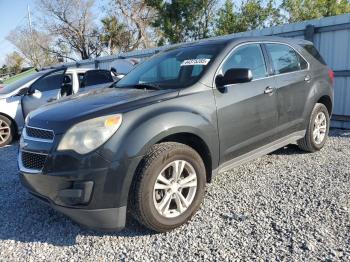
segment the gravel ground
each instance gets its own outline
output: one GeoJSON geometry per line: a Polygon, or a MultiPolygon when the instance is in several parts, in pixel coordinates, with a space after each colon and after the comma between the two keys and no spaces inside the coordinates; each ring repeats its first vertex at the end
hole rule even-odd
{"type": "Polygon", "coordinates": [[[152,261],[165,260],[251,260],[258,258],[262,260],[350,260],[350,131],[332,130],[330,139],[322,151],[314,154],[304,154],[292,145],[220,175],[208,187],[204,203],[191,222],[176,230],[165,234],[155,234],[143,228],[130,218],[127,228],[121,232],[104,234],[84,229],[34,199],[21,187],[17,174],[16,159],[17,145],[0,149],[0,261],[53,261],[63,260],[110,261],[111,259],[152,261]]]}

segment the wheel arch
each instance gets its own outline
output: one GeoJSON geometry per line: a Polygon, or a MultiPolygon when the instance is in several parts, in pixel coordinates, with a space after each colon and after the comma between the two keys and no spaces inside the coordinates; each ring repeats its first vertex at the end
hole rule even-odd
{"type": "Polygon", "coordinates": [[[184,132],[179,132],[181,133],[175,133],[167,136],[162,139],[155,144],[158,144],[164,142],[175,142],[184,144],[192,148],[199,154],[203,161],[206,171],[206,179],[208,183],[210,183],[212,179],[212,167],[213,165],[212,160],[212,156],[208,146],[202,138],[196,134],[184,132]]]}
{"type": "Polygon", "coordinates": [[[317,101],[317,103],[320,103],[326,106],[327,110],[329,114],[330,117],[332,113],[333,104],[331,99],[328,95],[324,95],[320,97],[317,101]]]}

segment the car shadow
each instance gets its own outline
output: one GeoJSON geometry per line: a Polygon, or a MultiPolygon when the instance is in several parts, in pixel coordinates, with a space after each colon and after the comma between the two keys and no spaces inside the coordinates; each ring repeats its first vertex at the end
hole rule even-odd
{"type": "Polygon", "coordinates": [[[154,232],[147,229],[141,225],[128,214],[126,226],[122,231],[116,232],[102,232],[84,228],[40,201],[28,193],[22,186],[18,175],[17,162],[18,143],[14,144],[6,147],[0,148],[0,241],[16,241],[24,243],[35,242],[45,243],[57,246],[71,246],[76,244],[82,236],[99,237],[109,236],[121,241],[125,238],[130,238],[155,234],[154,232]]]}
{"type": "MultiPolygon", "coordinates": [[[[298,144],[290,144],[270,153],[267,155],[288,155],[307,154],[311,154],[308,152],[303,151],[296,145],[298,144]]],[[[350,138],[350,130],[340,129],[330,129],[329,133],[329,137],[335,137],[350,138]]]]}
{"type": "Polygon", "coordinates": [[[291,144],[277,150],[270,153],[267,155],[291,155],[302,154],[306,154],[308,153],[301,150],[300,150],[296,144],[291,144]]]}
{"type": "Polygon", "coordinates": [[[1,210],[2,216],[0,228],[0,240],[13,240],[17,242],[28,243],[38,242],[50,244],[56,246],[74,246],[81,237],[116,237],[117,239],[121,238],[130,238],[148,235],[156,234],[156,233],[147,229],[141,225],[129,215],[127,217],[127,223],[125,229],[115,232],[111,232],[97,231],[83,227],[46,205],[40,202],[30,195],[26,195],[27,199],[20,202],[22,205],[14,205],[12,209],[8,209],[5,213],[1,210]]]}

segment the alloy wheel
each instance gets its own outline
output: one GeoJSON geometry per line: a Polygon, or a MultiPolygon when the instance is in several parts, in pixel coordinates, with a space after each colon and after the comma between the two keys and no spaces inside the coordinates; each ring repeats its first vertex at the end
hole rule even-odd
{"type": "Polygon", "coordinates": [[[9,139],[11,131],[10,126],[4,121],[0,119],[0,142],[1,144],[5,142],[9,139]]]}
{"type": "Polygon", "coordinates": [[[321,144],[325,138],[327,130],[327,119],[324,113],[325,112],[319,112],[316,116],[314,123],[313,132],[313,138],[315,143],[317,144],[321,144]]]}
{"type": "Polygon", "coordinates": [[[198,183],[196,171],[190,163],[184,160],[175,160],[167,165],[160,173],[157,178],[154,186],[153,195],[153,199],[154,205],[159,214],[167,218],[174,218],[184,213],[192,203],[195,197],[198,183]]]}

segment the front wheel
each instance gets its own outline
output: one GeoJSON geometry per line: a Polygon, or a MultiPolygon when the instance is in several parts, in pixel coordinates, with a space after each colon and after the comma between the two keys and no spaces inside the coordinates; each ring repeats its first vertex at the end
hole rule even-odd
{"type": "Polygon", "coordinates": [[[299,148],[305,151],[310,152],[314,152],[320,150],[324,145],[328,136],[330,123],[330,119],[328,111],[326,107],[322,103],[317,103],[314,107],[310,117],[308,126],[306,132],[305,137],[299,140],[298,143],[299,148]]]}
{"type": "Polygon", "coordinates": [[[198,153],[190,147],[183,144],[171,142],[155,144],[145,157],[139,167],[130,193],[131,203],[131,211],[134,216],[140,223],[153,230],[159,232],[164,232],[175,228],[187,222],[195,213],[199,207],[205,192],[206,174],[204,164],[198,153]]]}

